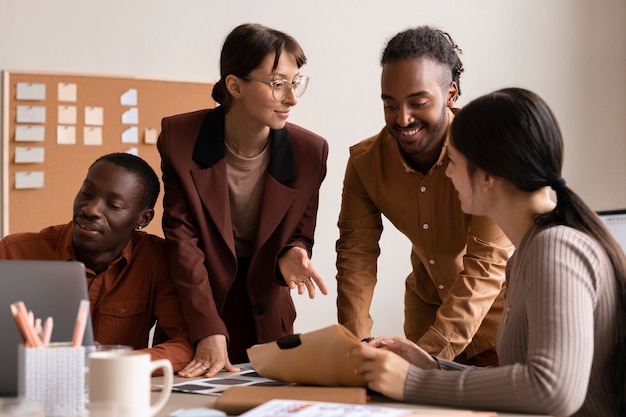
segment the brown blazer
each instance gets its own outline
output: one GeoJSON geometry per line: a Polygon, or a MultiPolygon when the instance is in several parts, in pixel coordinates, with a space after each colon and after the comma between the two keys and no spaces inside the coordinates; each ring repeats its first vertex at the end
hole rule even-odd
{"type": "MultiPolygon", "coordinates": [[[[224,109],[219,107],[164,118],[157,146],[161,156],[165,196],[164,201],[163,230],[166,240],[172,275],[179,291],[191,339],[195,344],[199,339],[216,334],[232,335],[238,328],[227,328],[220,317],[228,291],[236,276],[237,263],[231,219],[226,171],[224,136],[224,109]]],[[[293,332],[293,324],[296,314],[289,290],[277,267],[277,258],[287,247],[298,246],[312,252],[320,186],[325,176],[328,145],[323,138],[296,125],[287,123],[285,128],[271,132],[271,153],[260,215],[257,237],[252,249],[247,285],[259,343],[271,341],[293,332]]]]}

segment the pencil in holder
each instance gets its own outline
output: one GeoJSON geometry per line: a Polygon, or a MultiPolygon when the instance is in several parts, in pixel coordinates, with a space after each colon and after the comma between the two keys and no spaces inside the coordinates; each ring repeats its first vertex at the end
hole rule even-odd
{"type": "Polygon", "coordinates": [[[52,344],[47,347],[26,347],[18,344],[18,395],[27,399],[44,405],[48,417],[64,416],[74,414],[85,409],[85,350],[83,346],[75,347],[68,343],[52,344]]]}

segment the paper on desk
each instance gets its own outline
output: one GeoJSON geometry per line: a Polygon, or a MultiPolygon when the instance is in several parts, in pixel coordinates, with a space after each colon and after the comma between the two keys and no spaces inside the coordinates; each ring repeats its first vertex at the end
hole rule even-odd
{"type": "Polygon", "coordinates": [[[319,402],[275,399],[267,402],[251,410],[240,415],[240,417],[316,417],[320,416],[329,417],[392,417],[396,416],[409,417],[497,417],[496,413],[487,412],[453,411],[427,411],[411,410],[389,407],[370,405],[356,405],[326,402],[319,402]]]}
{"type": "Polygon", "coordinates": [[[278,386],[286,385],[285,383],[265,378],[256,373],[248,364],[244,365],[235,365],[241,368],[241,372],[222,372],[212,378],[205,378],[192,380],[172,385],[172,391],[217,396],[221,395],[223,391],[235,386],[251,386],[258,385],[269,386],[273,385],[278,386]]]}

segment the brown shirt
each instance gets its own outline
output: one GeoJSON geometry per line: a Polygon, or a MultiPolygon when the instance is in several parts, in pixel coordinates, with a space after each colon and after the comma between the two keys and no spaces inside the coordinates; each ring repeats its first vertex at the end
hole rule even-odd
{"type": "Polygon", "coordinates": [[[404,162],[394,138],[385,127],[380,133],[351,147],[344,182],[341,211],[338,224],[341,235],[337,243],[338,320],[360,338],[369,337],[373,321],[368,313],[377,279],[384,279],[386,271],[377,272],[378,243],[383,229],[381,216],[385,216],[401,232],[408,237],[412,244],[411,259],[412,271],[406,280],[406,290],[414,295],[405,309],[412,312],[404,321],[415,321],[410,326],[424,329],[414,340],[429,353],[451,360],[465,350],[468,357],[494,347],[497,326],[502,309],[502,293],[505,264],[513,247],[497,225],[489,218],[466,215],[462,212],[457,193],[445,172],[448,162],[445,145],[435,166],[426,174],[413,170],[404,162]]]}
{"type": "MultiPolygon", "coordinates": [[[[170,340],[147,350],[154,359],[170,359],[175,373],[182,368],[193,358],[193,349],[188,339],[188,332],[182,313],[180,300],[170,276],[163,238],[141,232],[133,232],[131,239],[118,258],[105,270],[99,274],[87,269],[88,292],[91,309],[94,339],[101,344],[120,344],[129,345],[136,349],[147,348],[149,332],[157,319],[163,331],[169,336],[170,340]]],[[[52,226],[44,229],[38,233],[18,233],[10,235],[0,241],[0,259],[66,260],[76,260],[72,242],[72,223],[65,225],[52,226]]]]}

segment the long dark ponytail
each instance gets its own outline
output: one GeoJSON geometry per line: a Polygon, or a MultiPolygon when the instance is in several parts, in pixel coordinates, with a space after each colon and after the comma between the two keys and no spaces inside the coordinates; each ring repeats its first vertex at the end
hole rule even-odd
{"type": "Polygon", "coordinates": [[[451,127],[451,142],[458,151],[466,157],[470,174],[479,168],[490,174],[507,180],[522,191],[531,193],[549,185],[556,193],[556,207],[550,212],[537,216],[535,220],[536,224],[543,226],[559,224],[574,228],[594,238],[606,252],[612,264],[619,290],[620,305],[614,355],[608,369],[616,394],[620,400],[620,415],[626,415],[626,256],[618,243],[595,212],[569,187],[561,176],[563,160],[563,139],[557,120],[545,101],[533,92],[518,88],[506,88],[471,101],[456,117],[451,127]]]}

